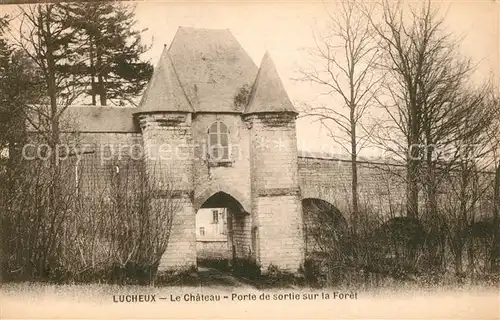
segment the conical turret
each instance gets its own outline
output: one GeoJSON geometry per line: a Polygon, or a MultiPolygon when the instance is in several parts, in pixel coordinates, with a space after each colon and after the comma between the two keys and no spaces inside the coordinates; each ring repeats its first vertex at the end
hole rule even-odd
{"type": "Polygon", "coordinates": [[[290,100],[276,69],[275,65],[270,56],[269,52],[266,52],[263,58],[257,75],[250,94],[250,98],[247,106],[244,112],[245,114],[262,113],[280,113],[284,112],[291,113],[297,113],[290,100]]]}
{"type": "Polygon", "coordinates": [[[193,112],[193,109],[185,94],[177,76],[173,65],[169,55],[167,49],[165,48],[155,69],[144,94],[141,100],[140,104],[136,113],[157,112],[179,112],[188,113],[193,112]]]}

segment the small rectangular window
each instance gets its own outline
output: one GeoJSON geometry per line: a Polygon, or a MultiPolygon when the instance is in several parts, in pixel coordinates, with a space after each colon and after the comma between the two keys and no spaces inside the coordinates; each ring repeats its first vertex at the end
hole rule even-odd
{"type": "Polygon", "coordinates": [[[214,224],[218,224],[219,220],[219,214],[217,210],[213,210],[213,222],[214,224]]]}
{"type": "Polygon", "coordinates": [[[204,227],[200,227],[199,230],[200,235],[203,236],[205,235],[205,231],[204,227]]]}

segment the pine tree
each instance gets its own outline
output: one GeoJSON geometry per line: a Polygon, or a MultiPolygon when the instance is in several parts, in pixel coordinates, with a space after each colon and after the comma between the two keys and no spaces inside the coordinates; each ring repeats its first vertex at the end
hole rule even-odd
{"type": "Polygon", "coordinates": [[[100,105],[105,106],[108,101],[121,104],[125,101],[133,102],[134,98],[140,94],[150,78],[153,70],[152,63],[141,61],[141,55],[149,49],[141,43],[141,33],[145,30],[135,30],[135,15],[133,6],[112,1],[104,1],[100,2],[74,3],[66,5],[72,13],[71,22],[74,28],[78,30],[79,38],[78,51],[86,60],[84,67],[73,70],[74,73],[84,77],[86,81],[81,84],[88,88],[88,93],[92,99],[92,105],[97,105],[97,95],[100,101],[100,105]]]}

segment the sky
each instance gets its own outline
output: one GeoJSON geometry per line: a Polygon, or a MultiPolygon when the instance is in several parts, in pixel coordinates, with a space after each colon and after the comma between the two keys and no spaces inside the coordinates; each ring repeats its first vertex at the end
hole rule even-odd
{"type": "MultiPolygon", "coordinates": [[[[139,27],[149,29],[144,34],[144,41],[151,41],[153,45],[149,54],[151,61],[155,64],[165,44],[169,44],[179,26],[206,28],[229,29],[258,66],[266,50],[270,53],[292,102],[298,107],[304,103],[313,104],[325,103],[340,104],[335,98],[325,100],[322,96],[324,89],[296,80],[300,75],[299,70],[311,67],[310,49],[316,46],[313,35],[326,26],[329,20],[328,13],[335,15],[337,3],[318,1],[279,1],[263,2],[249,1],[183,2],[144,2],[137,2],[136,15],[139,27]]],[[[462,50],[464,55],[470,56],[477,65],[476,77],[479,79],[493,72],[496,76],[500,76],[499,51],[500,3],[493,1],[456,1],[435,1],[445,16],[445,23],[448,29],[462,39],[462,50]]],[[[302,150],[321,151],[345,155],[345,151],[330,139],[326,130],[317,122],[311,122],[311,118],[298,118],[297,125],[298,148],[302,150]]],[[[376,157],[381,156],[376,149],[367,148],[363,153],[366,157],[376,157]]]]}
{"type": "MultiPolygon", "coordinates": [[[[221,29],[229,29],[258,66],[265,52],[269,51],[291,100],[298,107],[305,102],[310,104],[321,103],[325,101],[321,96],[323,90],[310,84],[294,80],[300,77],[299,70],[310,67],[311,62],[309,50],[315,46],[313,34],[328,23],[328,12],[335,14],[337,3],[318,1],[193,1],[145,1],[136,2],[137,28],[148,30],[143,33],[143,41],[153,46],[144,57],[156,65],[164,45],[169,45],[176,31],[179,26],[221,29]]],[[[447,29],[462,38],[462,52],[478,64],[477,79],[486,76],[492,72],[497,78],[500,74],[500,32],[500,1],[485,0],[466,1],[455,0],[451,1],[434,1],[446,14],[447,29]]],[[[297,125],[298,148],[341,153],[342,149],[335,145],[327,136],[327,132],[317,123],[313,123],[307,118],[298,118],[297,125]]],[[[0,6],[0,12],[12,10],[12,6],[0,6]]],[[[328,103],[338,104],[333,97],[328,103]]]]}

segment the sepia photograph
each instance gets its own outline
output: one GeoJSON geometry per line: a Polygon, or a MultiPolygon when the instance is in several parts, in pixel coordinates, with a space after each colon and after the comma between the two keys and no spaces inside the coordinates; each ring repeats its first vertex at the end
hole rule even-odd
{"type": "Polygon", "coordinates": [[[0,319],[500,319],[500,2],[494,0],[468,1],[455,0],[181,1],[0,1],[0,319]]]}

